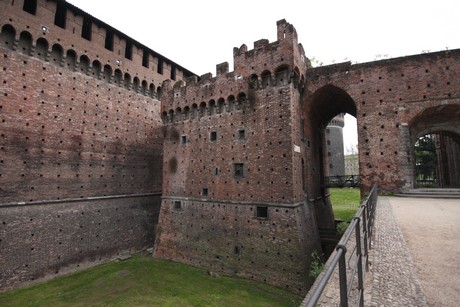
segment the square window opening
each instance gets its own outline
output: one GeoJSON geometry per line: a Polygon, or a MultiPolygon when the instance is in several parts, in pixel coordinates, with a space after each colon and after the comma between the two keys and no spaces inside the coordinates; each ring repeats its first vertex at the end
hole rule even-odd
{"type": "Polygon", "coordinates": [[[203,188],[202,191],[202,196],[208,196],[209,194],[209,192],[208,188],[203,188]]]}
{"type": "Polygon", "coordinates": [[[182,210],[182,202],[180,201],[174,201],[174,209],[177,210],[182,210]]]}
{"type": "Polygon", "coordinates": [[[243,178],[245,177],[244,168],[244,163],[234,163],[234,177],[237,178],[243,178]]]}
{"type": "Polygon", "coordinates": [[[245,140],[246,138],[246,130],[244,129],[239,129],[237,132],[237,139],[240,140],[245,140]]]}
{"type": "Polygon", "coordinates": [[[210,141],[216,141],[217,139],[217,133],[216,131],[212,131],[210,134],[210,141]]]}
{"type": "Polygon", "coordinates": [[[268,217],[268,207],[266,206],[257,206],[256,209],[256,217],[259,218],[267,219],[268,217]]]}
{"type": "Polygon", "coordinates": [[[181,144],[185,144],[189,141],[188,140],[186,135],[182,135],[181,138],[181,144]]]}

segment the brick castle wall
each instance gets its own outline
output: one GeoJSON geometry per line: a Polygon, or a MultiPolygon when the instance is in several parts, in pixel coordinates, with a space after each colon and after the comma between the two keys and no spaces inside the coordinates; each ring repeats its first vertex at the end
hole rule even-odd
{"type": "MultiPolygon", "coordinates": [[[[316,113],[316,103],[323,105],[322,113],[327,114],[342,109],[352,114],[353,107],[346,107],[352,102],[356,109],[359,145],[359,163],[362,187],[363,191],[368,191],[374,183],[378,183],[382,191],[394,192],[409,187],[413,187],[413,165],[412,148],[417,138],[430,131],[458,131],[458,116],[460,101],[460,82],[458,78],[460,50],[451,50],[354,65],[346,63],[311,69],[307,74],[307,93],[305,97],[306,113],[316,113]],[[328,95],[321,96],[317,93],[329,88],[328,95]],[[339,107],[333,101],[343,102],[339,107]]],[[[310,120],[307,124],[314,125],[310,120]]]]}
{"type": "Polygon", "coordinates": [[[299,136],[300,122],[293,123],[300,93],[297,87],[300,81],[299,69],[293,70],[292,65],[296,62],[291,55],[304,52],[296,42],[295,29],[284,21],[278,23],[280,38],[277,42],[269,44],[266,40],[256,41],[254,50],[249,50],[244,46],[235,49],[235,72],[228,72],[228,63],[217,64],[217,77],[205,76],[199,81],[189,78],[186,83],[166,84],[162,100],[165,139],[164,143],[163,190],[162,208],[160,214],[160,230],[157,237],[155,256],[200,266],[214,272],[242,276],[274,284],[299,293],[305,293],[312,281],[307,277],[311,259],[311,253],[320,248],[319,238],[314,209],[305,199],[301,185],[301,153],[296,148],[300,145],[299,136]]]}
{"type": "Polygon", "coordinates": [[[84,12],[62,1],[39,1],[2,1],[0,5],[0,64],[2,72],[0,79],[0,289],[6,289],[107,261],[123,253],[132,252],[153,246],[161,201],[162,173],[162,141],[160,109],[161,82],[172,77],[179,80],[191,73],[84,12]],[[55,17],[59,15],[59,5],[64,5],[65,27],[56,25],[55,17]],[[82,38],[84,20],[91,22],[90,39],[82,38]],[[105,45],[105,35],[113,35],[113,50],[108,50],[105,45]],[[124,56],[127,43],[132,44],[131,60],[124,56]],[[143,60],[147,52],[149,61],[143,60]]]}

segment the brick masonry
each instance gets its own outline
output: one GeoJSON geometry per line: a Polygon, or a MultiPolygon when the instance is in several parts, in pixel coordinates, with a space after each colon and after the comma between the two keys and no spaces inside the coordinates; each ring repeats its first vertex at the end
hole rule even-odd
{"type": "Polygon", "coordinates": [[[135,251],[155,243],[155,256],[205,267],[210,270],[253,278],[304,293],[311,283],[307,276],[312,252],[320,250],[319,229],[335,227],[324,178],[327,173],[327,141],[323,130],[337,114],[348,113],[357,117],[358,126],[360,171],[363,194],[376,182],[385,193],[413,187],[412,144],[424,133],[440,130],[459,135],[460,93],[459,65],[460,49],[354,65],[348,63],[312,68],[293,26],[284,20],[277,21],[277,40],[271,43],[264,39],[255,42],[252,50],[245,45],[234,49],[234,71],[230,72],[227,62],[217,65],[215,78],[210,73],[200,77],[79,9],[63,1],[26,0],[0,2],[0,60],[2,72],[0,87],[0,189],[1,203],[0,248],[3,261],[0,285],[14,285],[81,267],[83,263],[99,263],[127,250],[135,251]]]}
{"type": "Polygon", "coordinates": [[[161,105],[164,128],[163,200],[160,215],[161,232],[157,236],[156,256],[197,265],[228,273],[235,267],[235,259],[240,262],[234,274],[251,277],[304,293],[311,282],[291,266],[272,276],[265,268],[290,262],[284,255],[271,253],[274,238],[268,233],[275,232],[296,240],[298,244],[282,246],[291,255],[305,255],[296,259],[298,267],[309,268],[311,253],[319,249],[318,229],[334,227],[333,216],[324,179],[328,172],[326,127],[337,114],[348,113],[357,117],[362,190],[364,194],[376,182],[384,193],[396,191],[413,186],[411,144],[426,131],[426,123],[433,129],[445,129],[458,132],[460,108],[460,85],[458,78],[460,50],[455,50],[355,65],[348,63],[316,68],[310,66],[293,26],[281,19],[277,24],[278,40],[270,44],[267,40],[256,41],[251,51],[244,45],[234,49],[235,71],[229,72],[227,63],[216,65],[216,78],[206,74],[199,80],[192,78],[174,83],[169,81],[165,82],[161,105]],[[268,215],[257,224],[257,211],[260,205],[282,213],[281,208],[303,208],[297,218],[307,218],[307,223],[297,220],[296,227],[279,230],[278,225],[293,224],[294,220],[280,214],[268,215]],[[260,261],[246,262],[238,252],[241,233],[254,238],[254,232],[262,234],[242,245],[255,253],[251,256],[260,261]],[[307,233],[311,234],[307,243],[300,239],[307,233]],[[223,209],[234,205],[230,213],[223,209]],[[273,259],[264,258],[267,252],[273,259]],[[175,211],[176,205],[183,209],[175,211]],[[200,227],[194,220],[198,217],[200,227]]]}
{"type": "Polygon", "coordinates": [[[118,256],[132,253],[153,246],[154,228],[158,221],[160,195],[147,195],[119,197],[104,197],[96,198],[38,202],[8,206],[4,205],[0,206],[0,243],[1,247],[0,268],[0,289],[5,290],[75,271],[98,264],[106,262],[118,256]]]}
{"type": "Polygon", "coordinates": [[[0,157],[0,290],[7,289],[107,261],[120,254],[134,252],[153,246],[161,201],[162,173],[162,143],[160,109],[161,82],[172,77],[178,80],[191,73],[84,12],[62,1],[39,1],[4,1],[0,2],[0,157]],[[65,29],[55,25],[56,6],[65,5],[66,23],[65,29]],[[91,41],[80,36],[85,17],[91,22],[91,41]],[[113,34],[113,51],[105,48],[104,35],[113,34]],[[125,48],[128,41],[132,46],[131,60],[125,57],[125,48]],[[35,7],[35,12],[30,13],[24,9],[26,3],[35,7]],[[143,62],[144,54],[148,54],[148,63],[143,62]],[[163,71],[157,72],[161,62],[163,71]]]}

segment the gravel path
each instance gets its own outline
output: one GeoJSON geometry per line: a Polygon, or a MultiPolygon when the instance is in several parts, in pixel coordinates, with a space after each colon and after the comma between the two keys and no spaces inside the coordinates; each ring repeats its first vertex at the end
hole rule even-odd
{"type": "Polygon", "coordinates": [[[404,238],[394,218],[391,204],[388,197],[379,197],[377,209],[377,215],[375,225],[375,234],[373,254],[372,283],[371,300],[370,305],[375,306],[427,306],[421,285],[416,276],[411,257],[404,238]]]}
{"type": "Polygon", "coordinates": [[[460,199],[403,198],[391,197],[389,200],[398,225],[402,232],[413,260],[416,274],[424,290],[428,306],[459,306],[460,296],[460,199]]]}
{"type": "MultiPolygon", "coordinates": [[[[379,196],[374,231],[373,247],[370,251],[371,271],[366,275],[365,290],[365,306],[453,306],[460,306],[460,240],[460,200],[417,198],[404,198],[379,196]]],[[[332,281],[325,290],[318,306],[339,306],[339,295],[338,278],[337,273],[332,276],[332,281]]],[[[306,306],[308,295],[302,305],[306,306]]]]}

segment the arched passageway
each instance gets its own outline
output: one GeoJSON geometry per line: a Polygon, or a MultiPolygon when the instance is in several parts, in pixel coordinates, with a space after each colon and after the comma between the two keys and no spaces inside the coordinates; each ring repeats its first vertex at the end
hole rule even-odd
{"type": "Polygon", "coordinates": [[[409,125],[410,141],[410,148],[412,159],[412,168],[410,169],[414,188],[428,187],[445,188],[460,188],[460,105],[441,105],[426,109],[414,117],[409,125]]]}
{"type": "Polygon", "coordinates": [[[316,216],[319,228],[334,228],[334,219],[327,186],[325,180],[329,173],[329,167],[327,146],[326,127],[337,115],[347,113],[355,117],[357,112],[355,103],[351,97],[342,89],[336,86],[328,84],[322,87],[310,95],[305,95],[302,104],[302,119],[303,137],[306,147],[303,158],[302,169],[304,176],[302,184],[304,188],[304,192],[310,202],[315,202],[316,216]]]}

